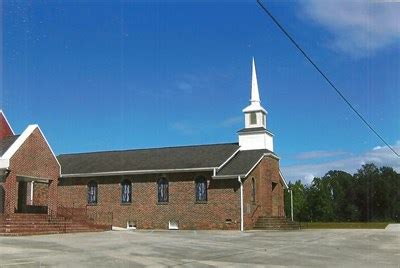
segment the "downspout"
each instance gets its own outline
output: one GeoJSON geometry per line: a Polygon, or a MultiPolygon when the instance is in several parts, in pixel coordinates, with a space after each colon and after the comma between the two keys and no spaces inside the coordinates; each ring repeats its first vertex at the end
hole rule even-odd
{"type": "Polygon", "coordinates": [[[238,176],[238,180],[240,184],[240,216],[241,220],[240,221],[240,231],[244,232],[244,220],[243,197],[243,183],[240,176],[238,176]]]}
{"type": "Polygon", "coordinates": [[[293,222],[294,219],[293,214],[293,193],[292,189],[288,190],[290,191],[290,195],[291,205],[291,221],[293,222]]]}
{"type": "Polygon", "coordinates": [[[34,181],[31,181],[30,186],[30,205],[33,205],[33,201],[34,187],[34,181]]]}

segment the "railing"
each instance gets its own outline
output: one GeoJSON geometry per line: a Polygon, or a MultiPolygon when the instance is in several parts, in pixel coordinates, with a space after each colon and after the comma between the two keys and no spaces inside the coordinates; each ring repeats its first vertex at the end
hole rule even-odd
{"type": "Polygon", "coordinates": [[[88,209],[88,207],[87,206],[83,207],[62,207],[62,206],[57,208],[57,214],[62,217],[66,219],[85,221],[91,224],[108,225],[112,225],[113,221],[113,213],[112,211],[108,212],[101,212],[88,209]]]}
{"type": "Polygon", "coordinates": [[[255,209],[254,209],[251,215],[251,218],[253,218],[255,214],[259,207],[261,207],[258,203],[255,209]]]}

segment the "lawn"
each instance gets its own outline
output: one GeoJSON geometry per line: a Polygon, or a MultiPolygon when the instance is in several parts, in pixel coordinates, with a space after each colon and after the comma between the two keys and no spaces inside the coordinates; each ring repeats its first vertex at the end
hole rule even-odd
{"type": "Polygon", "coordinates": [[[389,223],[387,222],[302,222],[301,224],[301,228],[304,229],[385,229],[386,227],[389,223]]]}

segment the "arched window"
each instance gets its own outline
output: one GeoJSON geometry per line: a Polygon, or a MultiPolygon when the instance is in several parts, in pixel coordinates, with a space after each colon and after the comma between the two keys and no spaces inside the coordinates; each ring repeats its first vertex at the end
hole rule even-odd
{"type": "Polygon", "coordinates": [[[93,181],[90,181],[88,184],[88,204],[97,204],[98,186],[97,182],[93,181]]]}
{"type": "Polygon", "coordinates": [[[169,200],[169,189],[168,191],[169,184],[167,179],[163,178],[161,178],[158,182],[158,202],[168,202],[169,200]]]}
{"type": "Polygon", "coordinates": [[[204,177],[200,177],[196,179],[195,183],[196,197],[196,201],[207,201],[207,181],[204,177]]]}
{"type": "Polygon", "coordinates": [[[252,178],[251,183],[251,188],[252,186],[251,191],[252,189],[251,196],[251,201],[254,202],[256,201],[256,189],[255,180],[256,179],[252,178]]]}
{"type": "Polygon", "coordinates": [[[132,184],[130,180],[126,179],[127,180],[123,180],[121,184],[121,202],[124,203],[131,203],[132,201],[132,184]]]}

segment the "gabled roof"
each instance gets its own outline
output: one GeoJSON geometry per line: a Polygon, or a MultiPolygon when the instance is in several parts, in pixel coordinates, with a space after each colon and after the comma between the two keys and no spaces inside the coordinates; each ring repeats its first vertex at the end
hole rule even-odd
{"type": "Polygon", "coordinates": [[[10,136],[7,136],[0,140],[0,157],[11,147],[14,142],[18,139],[19,135],[14,135],[10,136]]]}
{"type": "Polygon", "coordinates": [[[47,140],[43,133],[38,125],[34,124],[35,125],[30,125],[23,131],[21,135],[8,136],[8,137],[3,138],[2,143],[5,138],[6,140],[4,146],[4,148],[8,147],[2,152],[0,160],[0,169],[8,168],[10,162],[9,162],[12,157],[25,142],[32,133],[37,129],[38,129],[43,138],[55,159],[60,167],[61,167],[59,162],[47,140]]]}
{"type": "Polygon", "coordinates": [[[159,148],[118,151],[112,151],[85,153],[69,154],[64,154],[57,156],[62,167],[62,177],[97,176],[116,174],[150,173],[165,172],[199,170],[212,170],[218,167],[223,163],[237,151],[240,146],[236,143],[229,143],[225,144],[217,144],[188,146],[159,148]]]}
{"type": "Polygon", "coordinates": [[[7,118],[2,110],[0,110],[0,139],[1,139],[7,136],[12,136],[15,134],[12,128],[7,119],[7,118]]]}
{"type": "Polygon", "coordinates": [[[274,154],[268,150],[263,149],[261,150],[250,150],[240,151],[224,166],[218,171],[215,177],[226,177],[224,176],[236,177],[240,175],[244,177],[246,176],[265,154],[274,154]]]}

